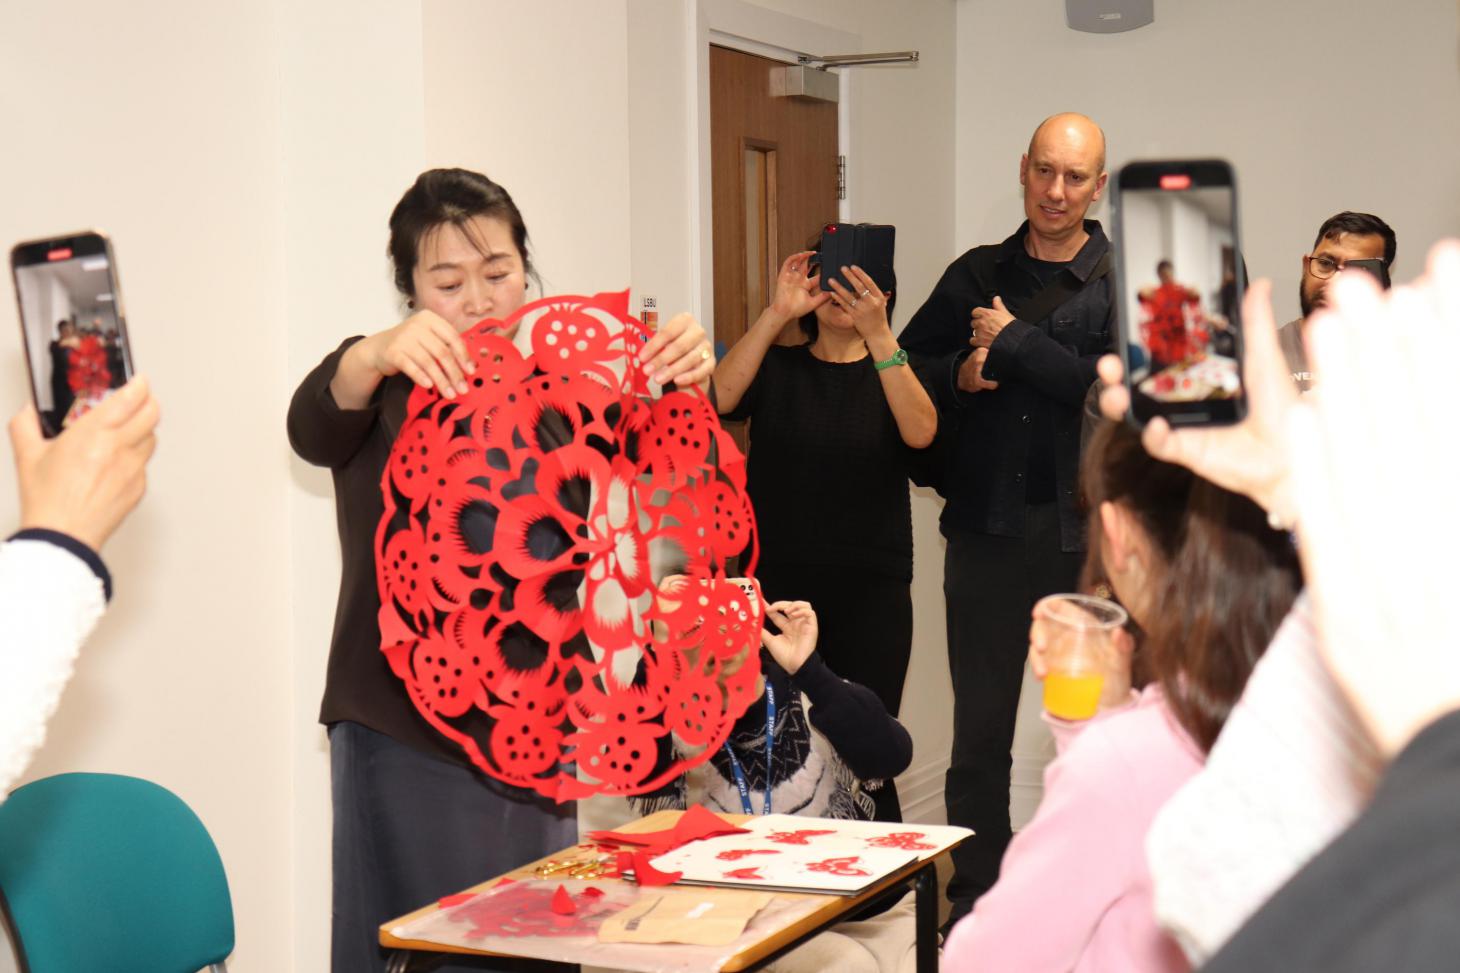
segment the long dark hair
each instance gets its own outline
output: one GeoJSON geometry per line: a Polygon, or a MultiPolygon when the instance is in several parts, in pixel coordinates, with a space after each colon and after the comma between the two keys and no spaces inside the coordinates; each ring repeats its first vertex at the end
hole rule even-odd
{"type": "Polygon", "coordinates": [[[1186,731],[1205,752],[1210,749],[1255,666],[1303,585],[1297,553],[1287,534],[1270,528],[1265,513],[1253,502],[1177,467],[1151,458],[1141,445],[1138,433],[1127,424],[1107,421],[1096,430],[1082,463],[1081,484],[1090,519],[1091,535],[1086,570],[1087,580],[1102,579],[1100,505],[1107,501],[1119,504],[1135,517],[1153,547],[1151,604],[1158,607],[1143,628],[1139,651],[1144,672],[1161,685],[1168,706],[1186,731]]]}
{"type": "Polygon", "coordinates": [[[535,277],[529,253],[527,229],[518,208],[507,190],[484,175],[470,170],[451,168],[424,171],[401,198],[391,213],[388,252],[394,266],[394,282],[399,292],[408,298],[415,297],[413,274],[419,258],[420,245],[425,235],[445,224],[453,224],[472,240],[469,223],[475,217],[497,218],[508,226],[528,277],[535,277]]]}

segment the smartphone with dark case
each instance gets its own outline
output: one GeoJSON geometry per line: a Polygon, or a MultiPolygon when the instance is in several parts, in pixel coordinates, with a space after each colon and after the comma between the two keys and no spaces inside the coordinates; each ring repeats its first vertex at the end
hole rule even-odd
{"type": "Polygon", "coordinates": [[[133,365],[113,248],[105,234],[92,230],[19,243],[11,249],[10,261],[33,400],[45,435],[52,437],[133,377],[133,365]]]}
{"type": "Polygon", "coordinates": [[[819,252],[812,263],[821,267],[820,290],[831,291],[831,281],[835,280],[854,293],[860,289],[847,281],[841,273],[841,267],[860,267],[885,292],[892,291],[895,284],[894,261],[895,227],[890,225],[834,223],[825,226],[822,232],[819,252]]]}
{"type": "Polygon", "coordinates": [[[1112,202],[1119,341],[1131,403],[1129,418],[1139,426],[1160,415],[1174,426],[1224,425],[1242,420],[1247,408],[1242,378],[1240,309],[1246,282],[1240,246],[1236,184],[1232,167],[1224,160],[1133,161],[1117,172],[1112,202]]]}
{"type": "Polygon", "coordinates": [[[1382,260],[1373,258],[1347,260],[1344,264],[1343,270],[1355,269],[1364,271],[1370,274],[1380,283],[1381,287],[1387,290],[1391,287],[1391,280],[1382,260]]]}

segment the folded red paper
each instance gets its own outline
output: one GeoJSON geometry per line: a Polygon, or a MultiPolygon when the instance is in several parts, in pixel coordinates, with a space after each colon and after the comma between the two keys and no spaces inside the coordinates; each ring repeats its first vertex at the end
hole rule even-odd
{"type": "Polygon", "coordinates": [[[551,911],[558,915],[573,915],[577,910],[571,895],[564,886],[559,885],[551,900],[551,911]]]}
{"type": "Polygon", "coordinates": [[[651,859],[657,856],[660,852],[651,850],[646,850],[633,853],[632,860],[635,881],[641,886],[658,886],[672,884],[680,879],[683,873],[679,871],[669,872],[662,872],[652,866],[651,859]]]}
{"type": "Polygon", "coordinates": [[[691,841],[727,834],[748,833],[745,829],[726,821],[697,803],[685,811],[673,827],[651,832],[594,831],[587,836],[594,841],[635,846],[650,850],[656,855],[673,850],[691,841]]]}

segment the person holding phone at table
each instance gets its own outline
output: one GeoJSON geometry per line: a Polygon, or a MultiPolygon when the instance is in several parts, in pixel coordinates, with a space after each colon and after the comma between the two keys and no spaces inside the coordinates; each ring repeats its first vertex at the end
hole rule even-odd
{"type": "MultiPolygon", "coordinates": [[[[754,507],[761,547],[756,573],[769,602],[800,598],[818,606],[821,654],[838,675],[874,690],[891,716],[898,714],[912,644],[912,538],[909,469],[936,434],[937,416],[930,395],[909,367],[888,322],[895,303],[895,281],[876,282],[859,267],[842,268],[855,291],[829,280],[830,290],[820,290],[822,273],[811,273],[812,250],[790,255],[780,267],[773,301],[715,369],[714,386],[722,417],[749,421],[748,492],[754,507]],[[792,347],[774,344],[786,326],[798,320],[807,342],[792,347]]],[[[876,793],[878,820],[901,820],[896,792],[890,781],[876,793]]]]}
{"type": "MultiPolygon", "coordinates": [[[[1114,638],[1106,648],[1100,714],[1087,722],[1047,718],[1061,753],[1046,771],[1044,797],[1032,821],[1012,840],[996,884],[952,931],[943,956],[944,970],[1183,971],[1190,968],[1177,943],[1157,926],[1144,847],[1148,826],[1170,795],[1197,773],[1255,664],[1302,587],[1298,558],[1285,532],[1273,529],[1256,503],[1148,455],[1130,425],[1108,421],[1095,432],[1082,465],[1082,488],[1092,513],[1086,578],[1107,584],[1133,620],[1141,642],[1114,638]],[[1151,680],[1134,692],[1133,671],[1151,680]]],[[[1049,622],[1037,619],[1030,632],[1030,666],[1037,676],[1045,675],[1049,622]]]]}
{"type": "MultiPolygon", "coordinates": [[[[290,441],[302,459],[333,471],[343,571],[320,720],[329,727],[334,824],[332,969],[338,973],[382,970],[387,959],[378,944],[378,925],[392,918],[577,841],[574,805],[561,805],[483,775],[420,716],[382,653],[373,540],[383,511],[381,480],[413,386],[436,389],[448,400],[465,391],[474,369],[461,334],[485,318],[504,319],[524,304],[532,271],[525,222],[508,192],[485,176],[457,168],[423,172],[391,213],[389,250],[397,285],[411,312],[402,322],[366,336],[349,337],[302,381],[287,415],[290,441]]],[[[657,385],[706,383],[714,365],[705,332],[689,314],[666,322],[639,353],[637,362],[657,385]]],[[[530,349],[530,334],[506,335],[530,349]]],[[[444,970],[485,968],[453,964],[444,970]]]]}
{"type": "MultiPolygon", "coordinates": [[[[808,602],[783,601],[766,605],[766,617],[779,631],[761,630],[759,690],[746,712],[737,720],[719,751],[660,790],[629,799],[636,811],[645,814],[699,804],[717,813],[792,814],[839,819],[871,820],[876,806],[866,783],[887,781],[906,770],[912,759],[912,737],[869,687],[838,677],[820,654],[818,614],[808,602]]],[[[673,574],[660,583],[660,603],[671,603],[684,597],[691,580],[673,574]]],[[[720,670],[721,677],[733,675],[746,660],[742,654],[720,670]]],[[[661,749],[683,749],[676,740],[666,737],[661,749]]],[[[673,758],[682,760],[687,754],[675,751],[673,758]]]]}

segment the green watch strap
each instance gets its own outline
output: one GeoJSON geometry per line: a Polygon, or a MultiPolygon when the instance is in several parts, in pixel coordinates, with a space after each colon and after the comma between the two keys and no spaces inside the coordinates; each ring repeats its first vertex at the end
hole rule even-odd
{"type": "Polygon", "coordinates": [[[908,355],[905,349],[899,347],[895,353],[890,358],[875,363],[875,369],[879,371],[892,367],[902,365],[906,365],[908,360],[908,355]]]}

